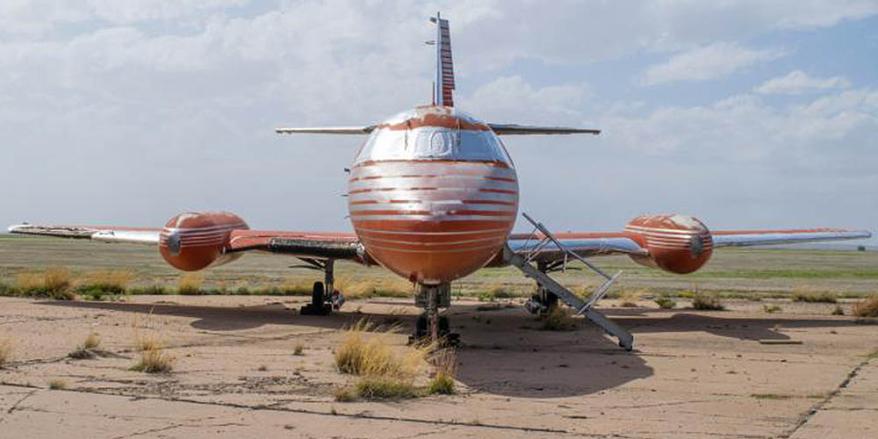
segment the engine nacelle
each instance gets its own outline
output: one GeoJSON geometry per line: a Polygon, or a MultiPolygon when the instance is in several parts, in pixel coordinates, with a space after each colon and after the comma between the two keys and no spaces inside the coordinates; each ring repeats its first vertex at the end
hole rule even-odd
{"type": "Polygon", "coordinates": [[[227,212],[216,212],[194,213],[181,213],[171,218],[165,226],[160,235],[159,250],[162,256],[171,266],[184,271],[197,271],[212,266],[216,266],[231,262],[239,258],[242,254],[236,253],[227,253],[231,231],[238,229],[249,229],[248,225],[238,216],[227,212]]]}
{"type": "Polygon", "coordinates": [[[711,233],[703,223],[694,217],[676,214],[672,215],[646,215],[638,217],[629,222],[625,229],[627,234],[649,252],[648,256],[630,256],[634,261],[642,265],[661,269],[668,272],[679,274],[685,274],[693,272],[702,267],[711,257],[713,246],[711,233]]]}

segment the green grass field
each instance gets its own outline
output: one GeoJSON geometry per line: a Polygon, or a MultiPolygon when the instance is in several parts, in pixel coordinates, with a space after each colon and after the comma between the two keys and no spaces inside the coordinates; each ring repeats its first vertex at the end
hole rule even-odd
{"type": "MultiPolygon", "coordinates": [[[[601,257],[592,260],[607,272],[623,271],[616,294],[634,290],[647,294],[687,291],[715,291],[727,295],[782,296],[801,291],[833,293],[843,297],[878,293],[878,252],[770,249],[723,249],[715,251],[712,259],[705,268],[692,275],[679,276],[640,266],[623,256],[601,257]]],[[[70,269],[74,285],[96,271],[121,270],[130,272],[132,287],[162,286],[175,290],[182,274],[168,266],[153,247],[133,245],[97,243],[91,241],[0,235],[0,284],[15,286],[21,273],[29,273],[53,267],[70,269]]],[[[295,258],[278,255],[252,253],[226,266],[209,269],[203,272],[203,288],[234,292],[243,287],[252,290],[288,287],[288,291],[299,291],[323,277],[321,272],[295,267],[304,265],[295,258]]],[[[529,295],[534,283],[512,268],[485,269],[456,283],[454,288],[455,294],[474,295],[503,290],[514,295],[529,295]]],[[[337,264],[336,276],[342,286],[377,284],[392,285],[397,289],[408,289],[405,282],[379,267],[368,267],[345,262],[337,264]]],[[[555,274],[560,281],[575,290],[586,290],[598,284],[598,277],[574,264],[568,272],[555,274]]]]}

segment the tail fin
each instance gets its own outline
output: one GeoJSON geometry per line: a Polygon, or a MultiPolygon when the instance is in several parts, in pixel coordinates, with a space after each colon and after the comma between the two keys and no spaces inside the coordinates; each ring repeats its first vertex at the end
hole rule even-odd
{"type": "Polygon", "coordinates": [[[437,24],[437,38],[435,43],[437,50],[437,55],[436,74],[434,96],[434,105],[453,107],[453,91],[455,87],[449,24],[448,20],[442,18],[437,11],[437,16],[430,19],[432,22],[437,24]]]}

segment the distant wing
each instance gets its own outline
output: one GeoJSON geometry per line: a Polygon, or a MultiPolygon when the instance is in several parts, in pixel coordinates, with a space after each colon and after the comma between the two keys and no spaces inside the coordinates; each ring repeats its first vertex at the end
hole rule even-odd
{"type": "Polygon", "coordinates": [[[331,134],[354,135],[370,134],[375,128],[374,124],[369,126],[357,127],[313,127],[309,128],[305,127],[283,127],[275,129],[276,133],[281,134],[331,134]]]}
{"type": "Polygon", "coordinates": [[[161,228],[146,228],[99,226],[64,225],[41,225],[21,224],[8,227],[8,232],[15,234],[45,236],[80,239],[88,239],[105,242],[113,242],[157,245],[159,243],[161,228]]]}
{"type": "Polygon", "coordinates": [[[866,239],[872,236],[870,232],[864,231],[824,228],[817,229],[765,230],[717,231],[711,231],[714,247],[743,246],[754,246],[829,241],[859,239],[866,239]]]}
{"type": "Polygon", "coordinates": [[[532,126],[513,124],[503,124],[489,123],[488,126],[498,135],[546,135],[569,134],[591,134],[595,135],[600,134],[601,131],[597,129],[591,129],[560,127],[532,126]]]}

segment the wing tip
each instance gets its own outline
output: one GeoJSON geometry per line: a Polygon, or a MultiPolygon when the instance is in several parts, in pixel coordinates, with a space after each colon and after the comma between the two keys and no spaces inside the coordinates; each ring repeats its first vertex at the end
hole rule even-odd
{"type": "Polygon", "coordinates": [[[21,233],[21,230],[28,226],[30,224],[26,223],[21,223],[23,224],[17,224],[11,225],[7,227],[7,232],[10,233],[21,233]]]}

